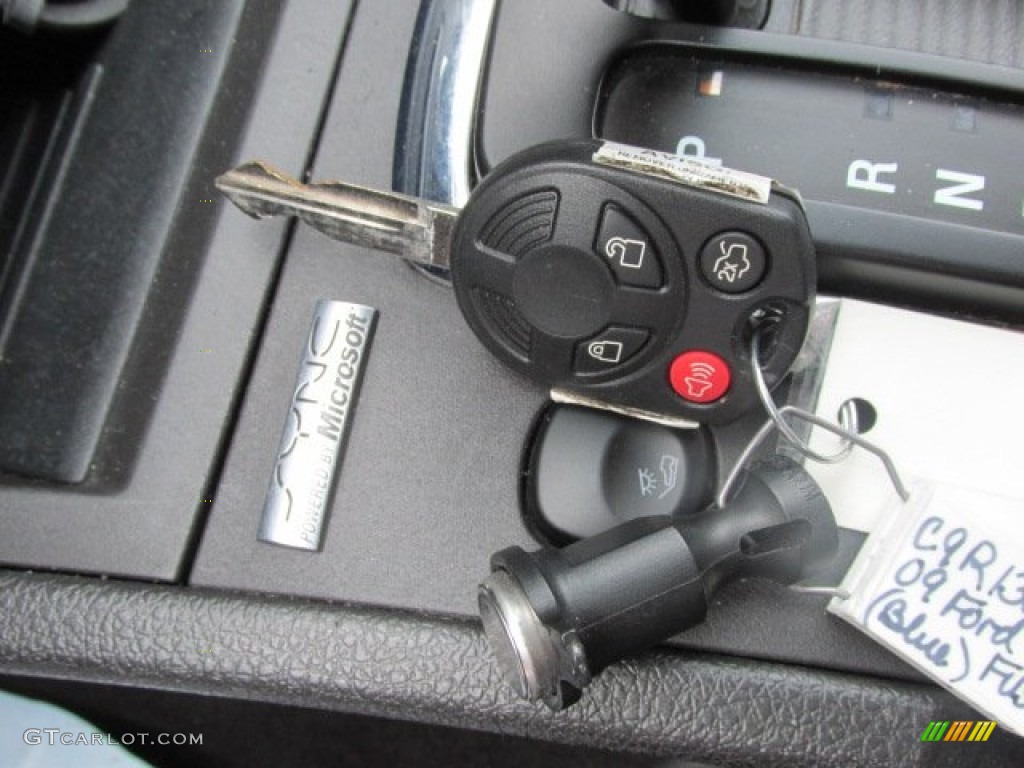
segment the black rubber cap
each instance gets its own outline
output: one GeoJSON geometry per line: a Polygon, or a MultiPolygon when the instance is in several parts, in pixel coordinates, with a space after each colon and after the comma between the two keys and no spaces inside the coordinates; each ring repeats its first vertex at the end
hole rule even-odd
{"type": "Polygon", "coordinates": [[[578,338],[596,333],[610,321],[615,284],[608,268],[595,256],[587,252],[563,246],[554,245],[535,249],[524,257],[514,277],[513,290],[516,306],[532,325],[544,332],[559,338],[578,338]]]}

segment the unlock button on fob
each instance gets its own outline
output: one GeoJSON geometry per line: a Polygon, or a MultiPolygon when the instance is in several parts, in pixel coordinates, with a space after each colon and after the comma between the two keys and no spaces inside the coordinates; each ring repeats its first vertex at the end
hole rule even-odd
{"type": "Polygon", "coordinates": [[[582,375],[593,375],[607,372],[625,363],[640,351],[651,335],[644,329],[616,326],[609,326],[597,335],[577,344],[574,359],[574,373],[582,375]]]}
{"type": "Polygon", "coordinates": [[[661,265],[650,236],[628,216],[616,206],[609,204],[604,208],[594,249],[610,266],[620,284],[639,288],[658,289],[663,285],[661,265]]]}

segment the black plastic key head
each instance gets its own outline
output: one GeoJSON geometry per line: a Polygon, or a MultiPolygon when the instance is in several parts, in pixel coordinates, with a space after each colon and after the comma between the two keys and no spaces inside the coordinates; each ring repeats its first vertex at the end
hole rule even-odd
{"type": "Polygon", "coordinates": [[[816,281],[815,256],[803,209],[796,194],[765,179],[660,153],[598,141],[552,143],[524,151],[498,167],[477,187],[457,221],[450,255],[453,282],[460,308],[479,339],[505,363],[534,380],[585,402],[710,424],[730,422],[755,405],[757,396],[750,370],[750,337],[759,323],[773,322],[772,340],[762,364],[768,381],[776,384],[791,366],[806,334],[816,281]]]}

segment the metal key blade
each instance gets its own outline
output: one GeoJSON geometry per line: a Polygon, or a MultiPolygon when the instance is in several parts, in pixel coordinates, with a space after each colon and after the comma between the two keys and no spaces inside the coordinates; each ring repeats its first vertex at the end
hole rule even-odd
{"type": "Polygon", "coordinates": [[[248,162],[218,177],[214,183],[237,207],[256,219],[280,215],[295,216],[332,239],[393,253],[427,266],[448,269],[450,240],[458,210],[450,206],[340,182],[303,184],[264,162],[248,162]]]}

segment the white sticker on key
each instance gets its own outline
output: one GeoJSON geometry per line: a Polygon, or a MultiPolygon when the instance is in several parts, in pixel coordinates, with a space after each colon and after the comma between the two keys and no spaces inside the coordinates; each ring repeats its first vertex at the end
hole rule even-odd
{"type": "Polygon", "coordinates": [[[767,204],[772,190],[772,180],[766,177],[713,164],[690,157],[684,157],[654,150],[607,141],[592,155],[595,163],[614,166],[687,185],[701,188],[761,204],[767,204]]]}
{"type": "Polygon", "coordinates": [[[880,523],[867,539],[839,589],[850,597],[832,599],[829,611],[845,619],[1007,729],[1024,736],[1024,525],[1024,502],[977,492],[960,487],[919,482],[912,487],[910,501],[905,504],[894,496],[880,523]]]}

